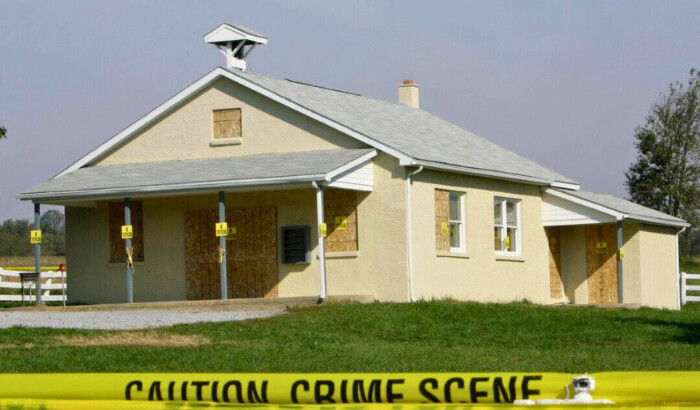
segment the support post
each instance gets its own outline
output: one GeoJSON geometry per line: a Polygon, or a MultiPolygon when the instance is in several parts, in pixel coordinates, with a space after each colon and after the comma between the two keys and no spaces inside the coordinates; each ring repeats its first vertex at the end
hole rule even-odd
{"type": "MultiPolygon", "coordinates": [[[[125,243],[127,263],[126,277],[127,287],[127,303],[133,303],[133,261],[132,238],[126,238],[125,243]]],[[[125,225],[129,226],[131,223],[130,198],[124,198],[125,225]]]]}
{"type": "Polygon", "coordinates": [[[617,220],[617,247],[618,251],[617,260],[618,282],[618,301],[621,305],[623,302],[623,262],[620,250],[623,249],[623,229],[622,220],[617,220]]]}
{"type": "Polygon", "coordinates": [[[316,191],[317,217],[317,231],[319,247],[320,278],[320,293],[319,302],[323,302],[326,298],[327,294],[326,267],[325,246],[325,237],[322,231],[322,226],[325,222],[324,209],[324,194],[323,187],[314,182],[313,185],[316,191]]]}
{"type": "MultiPolygon", "coordinates": [[[[38,278],[36,284],[36,303],[38,307],[42,305],[41,261],[41,243],[34,243],[35,272],[38,272],[38,278]]],[[[34,230],[41,230],[40,219],[40,203],[34,203],[34,230]]]]}
{"type": "MultiPolygon", "coordinates": [[[[221,289],[221,299],[228,299],[227,286],[227,265],[226,244],[226,236],[219,236],[221,257],[220,261],[221,289]]],[[[219,210],[219,222],[222,223],[226,222],[225,207],[225,198],[224,191],[219,191],[219,204],[218,202],[219,210]]]]}

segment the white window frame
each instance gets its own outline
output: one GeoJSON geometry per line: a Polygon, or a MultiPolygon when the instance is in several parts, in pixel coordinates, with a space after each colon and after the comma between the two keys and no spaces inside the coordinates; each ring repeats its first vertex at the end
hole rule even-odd
{"type": "Polygon", "coordinates": [[[459,247],[452,247],[451,240],[450,241],[450,253],[465,253],[466,250],[465,239],[466,238],[465,231],[466,224],[464,200],[466,194],[464,192],[454,191],[448,191],[448,236],[451,231],[451,226],[453,222],[459,224],[458,235],[459,233],[459,247]],[[459,211],[460,220],[454,220],[450,219],[449,204],[450,206],[450,196],[455,195],[459,198],[459,211]]]}
{"type": "MultiPolygon", "coordinates": [[[[521,200],[516,198],[496,197],[494,199],[494,208],[498,202],[501,209],[501,224],[497,225],[494,220],[494,228],[499,228],[501,232],[500,250],[495,250],[496,256],[521,256],[522,252],[522,235],[521,200]],[[505,249],[505,239],[507,232],[507,228],[515,228],[515,243],[516,251],[509,251],[505,249]],[[514,203],[516,207],[516,226],[507,225],[507,203],[514,203]]],[[[494,235],[494,241],[496,239],[494,235]]]]}

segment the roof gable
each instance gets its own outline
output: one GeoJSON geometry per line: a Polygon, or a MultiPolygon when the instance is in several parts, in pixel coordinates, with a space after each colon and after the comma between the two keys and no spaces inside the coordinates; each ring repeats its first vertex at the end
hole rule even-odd
{"type": "Polygon", "coordinates": [[[220,67],[215,69],[79,160],[58,175],[63,175],[90,164],[106,155],[123,141],[177,107],[180,103],[221,77],[227,78],[362,142],[399,159],[402,165],[421,165],[431,168],[454,172],[511,180],[522,182],[578,189],[578,183],[425,111],[400,104],[291,81],[276,79],[246,72],[228,70],[220,67]]]}

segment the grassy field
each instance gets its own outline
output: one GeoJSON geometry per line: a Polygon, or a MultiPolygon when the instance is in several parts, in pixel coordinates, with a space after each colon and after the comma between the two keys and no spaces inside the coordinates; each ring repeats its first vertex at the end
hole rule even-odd
{"type": "Polygon", "coordinates": [[[585,307],[544,307],[525,304],[496,305],[442,301],[411,304],[340,304],[293,309],[286,315],[268,319],[226,323],[186,325],[144,331],[99,331],[14,328],[0,331],[0,372],[77,372],[81,371],[243,372],[289,372],[472,371],[534,371],[590,372],[608,370],[696,370],[700,368],[700,303],[678,312],[644,309],[634,310],[585,307]]]}

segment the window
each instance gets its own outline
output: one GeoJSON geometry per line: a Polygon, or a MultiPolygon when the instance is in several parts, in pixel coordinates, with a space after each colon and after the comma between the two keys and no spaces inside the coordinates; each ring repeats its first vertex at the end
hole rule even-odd
{"type": "Polygon", "coordinates": [[[240,138],[242,137],[241,116],[241,108],[237,108],[233,109],[213,110],[213,139],[221,139],[240,138]]]}
{"type": "Polygon", "coordinates": [[[462,252],[464,249],[463,242],[464,244],[463,233],[464,229],[463,216],[463,195],[456,192],[449,192],[449,224],[450,246],[450,251],[455,252],[462,252]]]}
{"type": "Polygon", "coordinates": [[[455,192],[439,189],[435,189],[436,244],[436,250],[439,252],[454,252],[461,253],[465,251],[465,236],[464,207],[464,194],[460,192],[455,192]]]}
{"type": "Polygon", "coordinates": [[[311,259],[310,242],[310,226],[293,226],[291,227],[282,227],[282,258],[284,264],[297,264],[310,263],[311,259]]]}
{"type": "MultiPolygon", "coordinates": [[[[110,258],[110,263],[117,263],[126,262],[125,240],[121,236],[121,226],[125,224],[124,202],[111,202],[108,204],[109,222],[110,258]]],[[[134,262],[144,262],[143,221],[143,206],[141,201],[130,201],[131,223],[133,227],[133,235],[132,242],[134,262]]]]}
{"type": "Polygon", "coordinates": [[[325,242],[325,251],[329,253],[338,252],[355,252],[359,250],[358,237],[357,196],[357,192],[352,190],[334,189],[327,189],[324,193],[324,218],[327,225],[327,236],[325,242]]]}
{"type": "Polygon", "coordinates": [[[520,254],[520,201],[512,199],[496,198],[494,202],[494,222],[495,244],[495,251],[498,253],[511,254],[520,254]]]}

